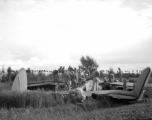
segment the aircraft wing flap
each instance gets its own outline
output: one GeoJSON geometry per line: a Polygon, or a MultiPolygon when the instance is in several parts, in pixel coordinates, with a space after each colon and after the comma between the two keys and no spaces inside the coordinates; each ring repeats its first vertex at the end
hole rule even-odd
{"type": "Polygon", "coordinates": [[[108,96],[116,99],[122,99],[126,100],[124,99],[128,100],[132,100],[137,99],[135,97],[131,96],[124,95],[114,94],[108,94],[108,96]]]}

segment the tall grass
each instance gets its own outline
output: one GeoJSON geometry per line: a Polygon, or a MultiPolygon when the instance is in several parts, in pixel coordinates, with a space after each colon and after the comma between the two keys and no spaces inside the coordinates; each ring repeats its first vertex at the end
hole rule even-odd
{"type": "MultiPolygon", "coordinates": [[[[13,92],[9,90],[4,90],[0,91],[0,108],[29,108],[27,107],[40,108],[45,107],[45,108],[57,106],[74,103],[70,98],[67,97],[66,96],[64,100],[63,97],[61,94],[59,94],[52,92],[46,92],[43,90],[32,91],[18,92],[17,91],[13,92]]],[[[91,110],[96,108],[96,109],[100,108],[104,108],[107,107],[107,104],[105,100],[103,100],[99,102],[94,102],[94,100],[93,100],[89,98],[89,99],[85,101],[84,106],[81,107],[84,109],[91,110]]],[[[148,88],[150,89],[147,89],[144,95],[144,100],[151,101],[152,101],[152,88],[148,88]]],[[[117,107],[119,105],[118,103],[117,107]]]]}
{"type": "Polygon", "coordinates": [[[34,91],[18,92],[6,91],[2,90],[4,91],[0,91],[0,108],[25,108],[29,107],[38,108],[47,107],[45,108],[54,106],[63,105],[64,103],[64,102],[61,95],[60,94],[50,93],[42,91],[38,90],[40,91],[34,91]]]}
{"type": "MultiPolygon", "coordinates": [[[[45,107],[46,108],[60,106],[64,106],[68,104],[72,104],[73,102],[70,101],[70,98],[68,98],[68,100],[63,99],[62,95],[52,92],[46,92],[42,90],[35,91],[15,92],[4,90],[2,91],[0,91],[0,108],[8,108],[6,109],[15,108],[26,108],[30,107],[35,108],[41,108],[45,107]]],[[[108,106],[107,102],[104,99],[99,101],[94,100],[90,97],[82,104],[79,105],[85,110],[90,110],[88,111],[95,109],[103,108],[107,108],[108,106]]],[[[152,89],[148,89],[145,93],[144,96],[144,98],[142,102],[147,101],[145,102],[152,102],[152,89]]],[[[117,103],[115,105],[111,105],[114,107],[115,106],[120,106],[123,104],[117,103]]],[[[76,104],[78,103],[73,103],[76,104]]]]}
{"type": "MultiPolygon", "coordinates": [[[[112,108],[107,106],[107,103],[103,100],[98,101],[91,99],[93,98],[88,98],[84,103],[80,103],[74,104],[69,103],[65,104],[63,100],[61,95],[54,93],[50,93],[42,91],[34,91],[28,92],[30,91],[22,92],[14,92],[8,91],[4,90],[6,91],[0,91],[0,120],[53,120],[117,120],[115,119],[119,120],[126,119],[124,120],[135,119],[140,119],[151,120],[152,118],[152,101],[150,101],[146,103],[135,104],[129,105],[124,105],[120,104],[116,105],[112,108]]],[[[150,100],[152,97],[152,89],[150,89],[144,93],[146,94],[150,100]]]]}
{"type": "Polygon", "coordinates": [[[47,108],[25,108],[27,109],[21,108],[18,109],[14,108],[9,110],[5,109],[1,109],[0,112],[0,119],[3,120],[151,120],[152,118],[152,104],[136,104],[132,105],[113,108],[97,109],[96,110],[94,109],[90,111],[86,111],[80,108],[79,106],[75,105],[68,105],[55,107],[47,108]]]}

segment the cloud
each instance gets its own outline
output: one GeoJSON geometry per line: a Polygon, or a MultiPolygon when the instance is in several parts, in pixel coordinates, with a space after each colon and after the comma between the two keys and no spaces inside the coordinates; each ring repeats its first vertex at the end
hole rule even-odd
{"type": "Polygon", "coordinates": [[[24,10],[25,9],[35,7],[37,5],[41,4],[45,1],[47,0],[6,0],[8,1],[4,0],[2,0],[0,1],[0,5],[2,8],[6,7],[12,9],[14,7],[15,8],[24,10]]]}
{"type": "Polygon", "coordinates": [[[152,7],[152,1],[150,0],[123,0],[122,4],[120,5],[123,7],[130,7],[135,10],[139,11],[140,10],[147,9],[152,7]]]}
{"type": "Polygon", "coordinates": [[[98,57],[96,57],[96,59],[100,64],[100,68],[109,69],[107,68],[111,66],[115,69],[117,69],[119,65],[122,69],[126,70],[143,69],[148,66],[151,67],[152,65],[152,56],[151,58],[152,50],[152,46],[151,48],[152,40],[151,42],[152,36],[151,36],[142,41],[138,42],[135,44],[126,49],[121,50],[116,52],[112,52],[108,54],[102,55],[98,55],[98,57]]]}
{"type": "Polygon", "coordinates": [[[27,68],[28,67],[27,64],[26,64],[20,59],[17,60],[13,61],[15,60],[11,60],[3,61],[4,62],[0,61],[0,66],[4,66],[5,70],[6,69],[9,67],[10,67],[14,70],[18,70],[22,67],[27,68]]]}
{"type": "Polygon", "coordinates": [[[7,60],[14,59],[16,55],[12,54],[9,50],[4,50],[0,49],[0,60],[3,61],[7,60]]]}
{"type": "MultiPolygon", "coordinates": [[[[143,58],[146,52],[147,48],[151,50],[150,47],[143,49],[142,46],[143,41],[147,40],[150,35],[151,35],[152,27],[150,27],[152,23],[150,19],[152,17],[150,8],[144,8],[139,11],[135,11],[129,8],[120,8],[119,5],[124,5],[132,4],[124,0],[122,4],[122,2],[118,0],[110,1],[92,1],[79,1],[73,0],[65,1],[51,1],[45,0],[40,1],[34,0],[29,1],[21,0],[23,1],[16,0],[12,1],[8,0],[7,2],[2,1],[0,4],[1,6],[5,4],[6,7],[0,8],[0,34],[1,38],[0,45],[0,58],[1,64],[11,65],[22,66],[35,68],[54,68],[61,65],[66,66],[71,65],[76,66],[81,63],[79,60],[81,56],[89,55],[96,59],[99,64],[105,68],[108,66],[117,66],[124,65],[127,69],[127,63],[130,68],[132,64],[142,64],[147,64],[151,60],[151,56],[147,59],[148,56],[143,58]],[[138,49],[142,54],[142,57],[138,52],[138,49]],[[142,53],[141,48],[145,51],[142,53]]],[[[141,0],[140,3],[144,3],[141,0]]],[[[147,2],[149,4],[151,3],[147,2]]]]}
{"type": "Polygon", "coordinates": [[[10,67],[15,70],[17,70],[21,68],[22,67],[26,68],[24,69],[30,68],[36,70],[34,69],[40,70],[38,69],[48,70],[52,70],[57,69],[61,66],[63,66],[67,69],[69,66],[70,65],[72,64],[72,68],[73,67],[79,68],[78,67],[77,61],[74,60],[72,63],[72,60],[65,62],[61,62],[61,60],[59,65],[59,61],[53,61],[46,59],[41,59],[35,56],[36,57],[32,57],[30,60],[24,61],[21,59],[10,60],[0,61],[0,66],[4,66],[7,70],[8,67],[10,67]]]}

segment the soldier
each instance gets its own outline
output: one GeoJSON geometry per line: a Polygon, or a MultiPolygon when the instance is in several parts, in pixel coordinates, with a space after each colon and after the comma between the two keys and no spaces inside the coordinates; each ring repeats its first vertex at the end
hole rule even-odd
{"type": "Polygon", "coordinates": [[[100,82],[99,77],[99,72],[98,72],[96,67],[94,67],[94,71],[91,75],[93,79],[93,83],[91,91],[98,90],[99,86],[99,80],[100,82]]]}
{"type": "Polygon", "coordinates": [[[60,66],[60,68],[58,70],[59,81],[62,82],[63,82],[62,73],[62,66],[60,66]]]}
{"type": "Polygon", "coordinates": [[[81,76],[80,69],[78,69],[76,73],[77,81],[78,86],[82,85],[81,84],[81,76]]]}
{"type": "Polygon", "coordinates": [[[54,70],[52,74],[53,75],[53,79],[54,81],[58,81],[59,80],[58,71],[59,70],[54,70]]]}
{"type": "Polygon", "coordinates": [[[67,73],[69,74],[71,82],[71,86],[72,88],[76,88],[77,86],[77,81],[76,83],[77,79],[76,81],[76,76],[73,70],[69,71],[69,69],[67,73]]]}
{"type": "Polygon", "coordinates": [[[123,74],[120,68],[118,68],[119,77],[119,79],[120,77],[119,82],[123,82],[122,77],[123,74]]]}
{"type": "Polygon", "coordinates": [[[62,78],[64,85],[68,91],[69,90],[71,89],[71,77],[68,71],[62,70],[62,78]]]}
{"type": "Polygon", "coordinates": [[[79,76],[78,71],[75,67],[74,69],[74,73],[76,78],[76,84],[78,87],[78,82],[79,76]]]}

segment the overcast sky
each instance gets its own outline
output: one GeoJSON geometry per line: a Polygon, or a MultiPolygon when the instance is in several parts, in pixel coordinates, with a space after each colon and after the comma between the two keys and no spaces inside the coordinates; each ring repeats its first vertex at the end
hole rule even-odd
{"type": "Polygon", "coordinates": [[[4,66],[6,69],[9,65],[14,69],[20,69],[21,67],[35,69],[43,69],[50,70],[57,69],[61,66],[65,66],[66,68],[70,65],[77,68],[80,63],[80,58],[87,55],[95,59],[99,65],[99,70],[106,70],[112,67],[117,70],[119,66],[122,70],[141,70],[148,66],[152,68],[152,0],[81,0],[6,0],[1,0],[0,3],[0,66],[4,66]]]}

